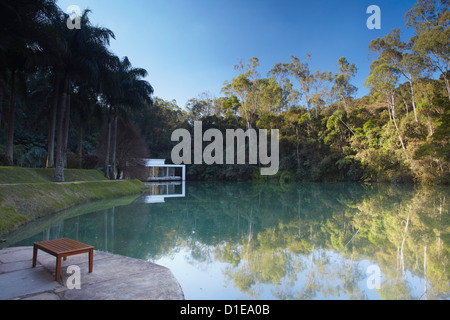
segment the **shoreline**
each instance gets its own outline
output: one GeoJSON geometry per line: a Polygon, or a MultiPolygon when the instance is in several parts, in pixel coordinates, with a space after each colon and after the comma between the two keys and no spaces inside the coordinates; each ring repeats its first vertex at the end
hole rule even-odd
{"type": "Polygon", "coordinates": [[[71,181],[63,183],[46,182],[26,183],[18,183],[0,184],[0,238],[15,231],[26,224],[41,218],[56,214],[68,209],[91,202],[135,195],[137,196],[143,193],[146,187],[140,180],[122,180],[118,181],[104,180],[89,180],[87,181],[71,181]]]}

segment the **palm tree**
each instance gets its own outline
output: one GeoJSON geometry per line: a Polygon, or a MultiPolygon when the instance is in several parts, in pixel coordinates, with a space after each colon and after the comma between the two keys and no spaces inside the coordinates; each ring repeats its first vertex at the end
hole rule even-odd
{"type": "Polygon", "coordinates": [[[98,89],[86,83],[76,83],[76,90],[72,94],[71,104],[75,109],[78,116],[78,146],[77,150],[78,154],[78,159],[79,163],[78,166],[81,170],[83,161],[83,142],[85,131],[87,127],[90,122],[96,119],[100,125],[102,118],[102,109],[99,103],[98,98],[99,93],[98,89]]]}
{"type": "Polygon", "coordinates": [[[103,95],[105,101],[109,107],[108,118],[108,132],[105,162],[105,173],[106,177],[110,178],[109,168],[110,164],[111,133],[112,131],[112,170],[115,180],[117,177],[116,149],[117,143],[117,125],[119,114],[122,118],[126,119],[129,112],[136,108],[141,108],[152,102],[153,88],[148,81],[143,80],[148,74],[146,70],[142,68],[133,68],[129,60],[126,56],[121,60],[116,56],[115,69],[110,71],[107,83],[104,89],[103,95]]]}
{"type": "MultiPolygon", "coordinates": [[[[81,17],[81,21],[82,29],[69,30],[66,23],[69,16],[61,12],[53,22],[56,36],[54,48],[49,51],[52,53],[51,62],[55,75],[53,102],[56,107],[52,109],[50,132],[56,127],[56,151],[55,174],[55,181],[60,182],[64,181],[64,161],[66,152],[67,140],[70,112],[70,96],[71,84],[74,79],[94,85],[99,81],[101,72],[103,65],[107,65],[111,63],[111,55],[107,49],[110,39],[115,37],[111,30],[104,28],[92,26],[88,18],[89,10],[85,10],[81,17]]],[[[52,134],[49,134],[49,139],[51,145],[52,141],[52,134]]]]}
{"type": "Polygon", "coordinates": [[[7,165],[11,166],[14,164],[13,157],[13,149],[14,137],[16,92],[18,80],[24,85],[27,73],[32,71],[36,65],[35,57],[42,51],[39,41],[43,35],[44,26],[48,16],[55,4],[53,0],[3,0],[0,4],[0,19],[2,22],[2,28],[0,34],[0,114],[2,113],[3,105],[3,99],[5,95],[6,87],[6,82],[9,82],[9,108],[7,124],[6,157],[7,165]]]}

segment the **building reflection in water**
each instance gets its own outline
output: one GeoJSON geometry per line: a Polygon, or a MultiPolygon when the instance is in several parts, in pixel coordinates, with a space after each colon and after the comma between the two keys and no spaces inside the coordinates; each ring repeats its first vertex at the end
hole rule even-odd
{"type": "Polygon", "coordinates": [[[138,199],[139,202],[148,203],[148,204],[153,203],[164,203],[166,198],[184,198],[186,193],[185,181],[176,181],[172,182],[156,182],[144,183],[150,188],[145,195],[138,199]]]}

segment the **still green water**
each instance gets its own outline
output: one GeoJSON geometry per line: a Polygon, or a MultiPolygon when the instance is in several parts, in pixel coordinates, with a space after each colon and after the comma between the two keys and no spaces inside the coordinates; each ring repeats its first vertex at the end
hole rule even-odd
{"type": "Polygon", "coordinates": [[[229,300],[245,299],[449,299],[449,213],[450,187],[416,187],[408,185],[366,185],[346,183],[294,184],[230,183],[212,183],[188,182],[185,186],[161,185],[151,187],[150,191],[130,204],[99,210],[92,206],[80,207],[26,226],[8,238],[7,246],[28,246],[37,241],[67,237],[93,245],[95,249],[150,261],[170,268],[182,287],[186,299],[229,300]],[[165,197],[168,193],[176,197],[165,197]]]}

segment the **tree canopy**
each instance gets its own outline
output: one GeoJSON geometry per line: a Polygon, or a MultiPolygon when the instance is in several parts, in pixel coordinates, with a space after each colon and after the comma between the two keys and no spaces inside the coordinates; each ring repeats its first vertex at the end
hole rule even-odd
{"type": "MultiPolygon", "coordinates": [[[[172,147],[171,132],[182,127],[193,132],[194,121],[202,121],[204,130],[216,128],[223,132],[227,129],[278,129],[280,133],[280,172],[272,178],[282,181],[383,181],[449,184],[450,151],[449,18],[448,1],[418,0],[405,17],[405,27],[368,42],[368,49],[375,54],[365,85],[371,90],[365,97],[355,98],[359,88],[353,84],[359,67],[345,56],[336,59],[336,70],[311,70],[311,61],[315,58],[309,54],[302,58],[292,55],[274,65],[266,75],[262,74],[259,58],[253,57],[236,65],[237,77],[224,80],[222,96],[214,97],[205,93],[192,98],[185,107],[153,96],[154,88],[146,79],[147,71],[133,65],[127,57],[117,57],[110,49],[109,44],[114,35],[112,30],[94,25],[89,21],[90,11],[85,9],[80,18],[81,29],[69,29],[66,22],[73,18],[65,13],[51,0],[14,1],[6,0],[0,4],[2,24],[0,32],[0,162],[4,165],[56,168],[55,181],[64,181],[63,167],[100,168],[109,178],[118,178],[122,168],[117,156],[121,147],[117,143],[121,135],[133,132],[142,138],[142,152],[135,153],[169,160],[172,147]],[[404,38],[406,28],[413,33],[409,39],[404,38]]],[[[188,179],[213,180],[231,180],[270,179],[259,176],[255,165],[197,165],[188,167],[188,179]]],[[[133,159],[121,159],[122,164],[133,159]]]]}

